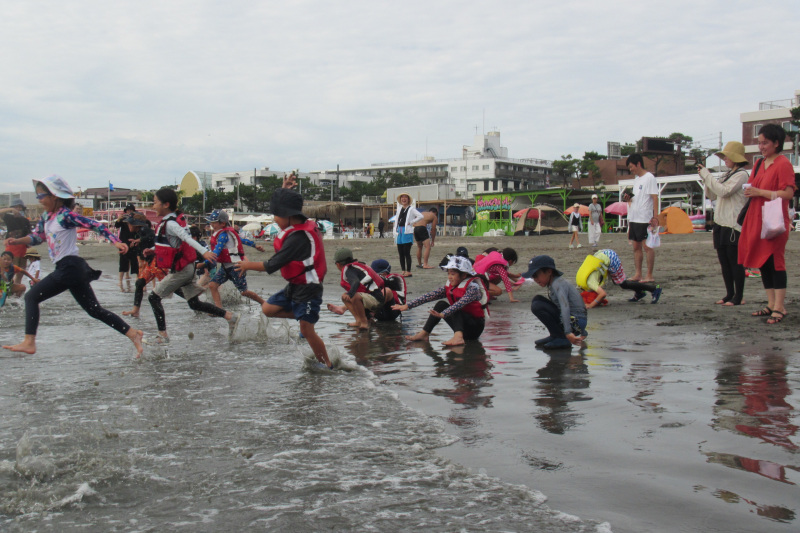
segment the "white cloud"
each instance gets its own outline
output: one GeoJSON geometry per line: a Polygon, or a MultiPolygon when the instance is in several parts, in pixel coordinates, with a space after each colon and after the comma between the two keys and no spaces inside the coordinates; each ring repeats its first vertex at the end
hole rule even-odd
{"type": "Polygon", "coordinates": [[[68,4],[33,1],[8,5],[0,22],[0,73],[0,191],[28,188],[30,178],[57,172],[81,187],[102,186],[111,174],[121,186],[155,187],[178,180],[189,169],[216,171],[254,167],[313,169],[415,159],[427,153],[441,158],[459,156],[461,145],[471,143],[476,127],[499,128],[512,157],[558,158],[562,154],[605,149],[606,140],[632,141],[644,135],[666,135],[677,130],[702,139],[723,133],[723,141],[740,138],[739,113],[755,109],[759,101],[790,98],[798,87],[795,30],[800,8],[794,0],[755,3],[742,1],[676,2],[655,6],[648,2],[524,1],[471,4],[460,2],[260,2],[119,2],[102,4],[78,0],[68,4]]]}

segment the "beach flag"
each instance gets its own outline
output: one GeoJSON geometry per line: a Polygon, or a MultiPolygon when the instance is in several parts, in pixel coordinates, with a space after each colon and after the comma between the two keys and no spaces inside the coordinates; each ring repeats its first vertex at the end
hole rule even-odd
{"type": "Polygon", "coordinates": [[[109,191],[114,191],[114,187],[112,183],[110,181],[109,183],[109,188],[108,186],[109,191]]]}

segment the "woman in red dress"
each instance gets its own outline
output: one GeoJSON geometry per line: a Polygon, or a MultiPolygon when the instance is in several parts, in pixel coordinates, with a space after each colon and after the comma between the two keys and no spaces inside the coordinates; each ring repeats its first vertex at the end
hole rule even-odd
{"type": "Polygon", "coordinates": [[[786,314],[785,301],[787,282],[785,262],[785,249],[789,236],[790,222],[788,212],[788,202],[794,196],[795,182],[794,171],[790,161],[781,154],[786,134],[780,126],[773,124],[763,126],[758,137],[758,147],[764,159],[751,176],[744,195],[751,199],[743,225],[739,245],[739,261],[744,267],[761,269],[762,279],[768,300],[765,308],[751,314],[756,317],[768,316],[767,324],[776,324],[782,321],[786,314]],[[761,239],[762,215],[763,203],[781,197],[785,224],[788,230],[773,239],[761,239]]]}

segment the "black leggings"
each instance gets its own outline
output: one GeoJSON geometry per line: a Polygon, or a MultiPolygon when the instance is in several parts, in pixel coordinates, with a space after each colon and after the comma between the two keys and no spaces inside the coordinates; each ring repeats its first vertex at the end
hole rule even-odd
{"type": "MultiPolygon", "coordinates": [[[[731,302],[735,305],[741,304],[746,276],[744,266],[738,263],[738,245],[719,246],[716,250],[721,267],[723,279],[726,289],[726,295],[722,300],[725,302],[731,302]]],[[[785,282],[785,272],[784,274],[784,284],[785,282]]]]}
{"type": "MultiPolygon", "coordinates": [[[[479,338],[483,331],[485,326],[485,319],[475,317],[466,313],[462,310],[454,313],[444,319],[454,332],[461,332],[465,340],[473,340],[479,338]]],[[[441,319],[430,314],[423,328],[424,331],[430,334],[441,319]]],[[[434,305],[434,310],[440,313],[450,305],[447,301],[441,300],[434,305]]]]}
{"type": "Polygon", "coordinates": [[[134,301],[133,305],[140,308],[143,297],[144,289],[147,284],[147,280],[144,278],[137,278],[135,285],[134,301]]]}
{"type": "Polygon", "coordinates": [[[25,335],[36,335],[40,318],[39,303],[58,295],[65,291],[69,290],[76,302],[92,317],[103,322],[122,334],[127,334],[131,327],[117,315],[100,306],[92,289],[90,283],[99,277],[99,273],[91,269],[82,258],[75,256],[67,256],[56,263],[54,271],[39,282],[32,286],[25,296],[26,312],[25,335]]]}
{"type": "MultiPolygon", "coordinates": [[[[213,316],[224,317],[227,311],[207,302],[199,301],[199,295],[187,300],[187,304],[192,310],[206,313],[213,316]]],[[[153,310],[158,330],[162,332],[166,331],[166,324],[165,313],[161,302],[162,298],[153,291],[147,298],[153,310]]],[[[178,289],[175,294],[183,298],[184,296],[182,290],[178,289]]]]}
{"type": "Polygon", "coordinates": [[[761,275],[764,288],[768,290],[772,289],[779,290],[787,288],[787,275],[785,270],[781,271],[776,271],[774,263],[774,257],[772,254],[765,263],[760,268],[761,275]]]}
{"type": "Polygon", "coordinates": [[[398,251],[400,260],[401,271],[406,272],[410,271],[412,266],[411,251],[413,242],[402,244],[397,244],[398,251]]]}

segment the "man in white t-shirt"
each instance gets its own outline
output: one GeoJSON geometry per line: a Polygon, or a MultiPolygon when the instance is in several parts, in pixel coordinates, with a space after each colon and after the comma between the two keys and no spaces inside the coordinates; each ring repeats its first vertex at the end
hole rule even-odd
{"type": "Polygon", "coordinates": [[[633,245],[635,274],[630,280],[634,281],[651,282],[655,281],[653,273],[655,258],[655,251],[645,245],[649,227],[657,228],[658,224],[659,203],[657,182],[653,174],[644,169],[644,160],[641,154],[632,154],[626,159],[626,164],[631,173],[635,175],[633,189],[631,193],[626,192],[623,196],[623,200],[629,203],[628,212],[629,227],[628,236],[633,245]],[[647,258],[647,276],[642,278],[642,265],[644,254],[647,258]]]}

